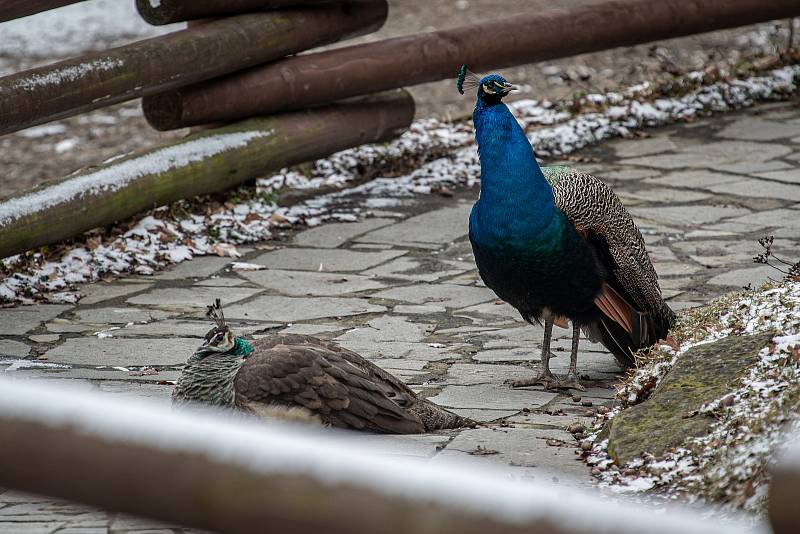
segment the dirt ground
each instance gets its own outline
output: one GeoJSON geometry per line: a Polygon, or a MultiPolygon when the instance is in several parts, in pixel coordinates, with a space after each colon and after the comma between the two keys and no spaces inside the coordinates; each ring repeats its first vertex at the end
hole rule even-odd
{"type": "MultiPolygon", "coordinates": [[[[644,80],[702,68],[711,63],[735,64],[743,58],[773,46],[776,39],[769,39],[769,26],[762,26],[758,29],[749,27],[568,58],[555,61],[526,65],[503,70],[503,75],[524,88],[515,98],[556,99],[567,97],[578,91],[604,91],[629,85],[644,80]]],[[[21,192],[44,182],[62,177],[83,167],[94,165],[121,154],[157,145],[167,140],[185,135],[186,131],[160,133],[149,128],[141,115],[137,100],[0,138],[0,196],[21,192]]],[[[456,0],[452,1],[390,0],[389,20],[380,32],[356,40],[362,42],[446,28],[553,7],[568,7],[599,0],[456,0]]],[[[473,104],[470,98],[460,96],[455,90],[452,79],[411,88],[417,103],[417,116],[460,117],[469,113],[473,104]]],[[[12,72],[62,58],[55,54],[51,57],[29,57],[23,52],[12,53],[0,49],[0,71],[12,72]]],[[[121,40],[135,40],[137,35],[125,33],[121,40]]],[[[32,31],[36,31],[35,16],[30,18],[32,31]]],[[[98,41],[97,46],[107,46],[108,42],[98,41]]]]}

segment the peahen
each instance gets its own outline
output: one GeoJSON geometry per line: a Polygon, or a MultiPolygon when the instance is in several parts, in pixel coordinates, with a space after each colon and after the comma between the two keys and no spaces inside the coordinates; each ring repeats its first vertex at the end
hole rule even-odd
{"type": "Polygon", "coordinates": [[[224,318],[219,298],[208,309],[208,316],[216,322],[183,370],[172,393],[173,404],[197,402],[224,407],[234,407],[257,416],[320,422],[325,425],[380,433],[411,434],[473,425],[471,421],[456,415],[417,395],[397,378],[353,352],[340,347],[331,342],[308,336],[287,334],[270,336],[250,343],[234,335],[224,318]]]}
{"type": "Polygon", "coordinates": [[[462,95],[464,81],[477,85],[477,99],[473,115],[481,172],[481,191],[469,217],[469,236],[480,277],[499,297],[516,308],[527,322],[545,322],[540,375],[533,379],[513,382],[516,387],[538,384],[546,386],[583,389],[577,377],[577,355],[581,330],[593,341],[600,341],[624,366],[634,366],[634,352],[664,339],[675,322],[675,314],[663,300],[655,271],[647,253],[641,233],[611,188],[593,176],[565,167],[540,167],[525,133],[502,100],[515,87],[498,74],[492,74],[479,79],[462,66],[457,85],[462,95]],[[573,325],[570,366],[565,380],[557,380],[549,370],[550,346],[553,323],[566,327],[568,319],[573,325]]]}

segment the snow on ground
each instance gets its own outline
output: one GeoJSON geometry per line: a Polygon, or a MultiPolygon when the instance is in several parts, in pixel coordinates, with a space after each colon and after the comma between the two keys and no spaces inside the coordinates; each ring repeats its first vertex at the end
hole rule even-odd
{"type": "Polygon", "coordinates": [[[692,438],[661,460],[646,455],[623,466],[615,465],[607,452],[607,440],[596,443],[586,459],[603,485],[621,493],[654,492],[671,499],[681,496],[696,501],[719,504],[724,513],[738,508],[757,513],[764,511],[769,480],[768,469],[784,441],[784,433],[795,433],[800,431],[800,336],[800,280],[787,280],[758,289],[722,297],[701,313],[712,320],[695,317],[691,311],[683,317],[677,329],[680,345],[676,351],[666,346],[660,347],[661,354],[650,358],[651,362],[640,367],[627,379],[617,393],[618,406],[611,412],[599,418],[595,434],[588,439],[594,440],[604,424],[626,407],[646,400],[681,355],[692,347],[733,335],[773,331],[780,332],[759,355],[759,361],[741,381],[738,388],[701,408],[700,413],[713,414],[717,420],[708,435],[692,438]]]}
{"type": "MultiPolygon", "coordinates": [[[[276,229],[296,225],[316,225],[326,220],[352,221],[373,209],[390,207],[396,198],[429,193],[455,186],[477,186],[480,172],[470,121],[442,122],[433,118],[414,121],[406,133],[388,144],[359,146],[314,162],[304,174],[289,168],[257,181],[255,187],[241,188],[221,204],[191,200],[156,209],[110,231],[93,231],[68,246],[5,258],[0,264],[0,301],[30,303],[35,301],[74,302],[80,297],[73,284],[129,273],[148,274],[196,255],[214,254],[236,256],[235,245],[268,239],[276,229]],[[287,189],[315,191],[321,187],[339,189],[290,206],[275,206],[275,192],[287,189]],[[347,186],[364,178],[365,170],[378,176],[356,187],[347,186]]],[[[758,101],[786,98],[796,92],[800,83],[800,65],[792,65],[747,78],[707,82],[707,73],[691,73],[685,82],[692,87],[682,96],[663,96],[663,89],[644,83],[618,93],[590,94],[576,102],[518,101],[509,106],[525,128],[539,156],[551,157],[562,156],[604,139],[630,135],[634,130],[694,118],[710,113],[742,108],[758,101]],[[567,111],[577,107],[583,110],[576,114],[567,111]]],[[[69,180],[56,187],[69,188],[69,180]]]]}

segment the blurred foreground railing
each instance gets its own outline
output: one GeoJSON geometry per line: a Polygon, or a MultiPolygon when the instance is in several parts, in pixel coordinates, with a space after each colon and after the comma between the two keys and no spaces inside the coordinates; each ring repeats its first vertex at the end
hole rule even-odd
{"type": "Polygon", "coordinates": [[[380,456],[351,435],[244,420],[229,413],[174,413],[165,408],[99,394],[65,390],[50,383],[44,385],[0,378],[0,486],[39,493],[203,529],[235,533],[272,532],[283,534],[319,533],[334,534],[484,533],[733,534],[765,532],[740,525],[703,520],[696,511],[674,509],[658,514],[648,507],[615,504],[610,498],[566,488],[508,478],[507,474],[469,464],[451,464],[380,456]]]}

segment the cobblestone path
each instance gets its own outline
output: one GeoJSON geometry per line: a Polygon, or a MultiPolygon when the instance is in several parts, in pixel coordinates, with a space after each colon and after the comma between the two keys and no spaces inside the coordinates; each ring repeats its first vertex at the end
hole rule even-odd
{"type": "MultiPolygon", "coordinates": [[[[114,395],[154,399],[168,409],[170,384],[209,327],[203,308],[217,296],[226,302],[226,315],[243,335],[258,337],[281,331],[325,336],[373,360],[436,402],[488,425],[482,428],[415,437],[363,436],[388,454],[421,456],[437,462],[453,459],[499,464],[517,476],[563,484],[591,484],[586,466],[574,458],[575,440],[565,427],[586,422],[594,409],[611,404],[614,383],[622,370],[602,347],[583,340],[578,369],[588,388],[577,402],[568,394],[533,387],[511,390],[505,381],[530,375],[540,350],[541,328],[529,326],[478,281],[466,234],[468,213],[478,190],[462,190],[449,197],[433,196],[408,199],[359,222],[327,224],[245,249],[244,261],[265,265],[267,270],[232,273],[229,258],[198,258],[155,276],[91,285],[78,305],[46,305],[0,310],[0,372],[20,378],[65,382],[114,395]],[[145,366],[160,370],[154,375],[138,373],[145,366]],[[497,452],[475,456],[478,447],[497,452]],[[34,367],[38,364],[61,364],[58,368],[34,367]]],[[[582,152],[590,162],[576,164],[611,183],[644,232],[665,295],[676,310],[701,304],[720,294],[777,275],[769,267],[752,265],[752,256],[760,252],[756,238],[773,233],[776,250],[795,260],[800,252],[800,111],[793,104],[776,104],[652,132],[650,138],[615,141],[582,152]]],[[[181,532],[164,525],[0,489],[0,532],[29,533],[181,532]]],[[[554,372],[565,374],[568,362],[569,331],[556,329],[554,372]]]]}

